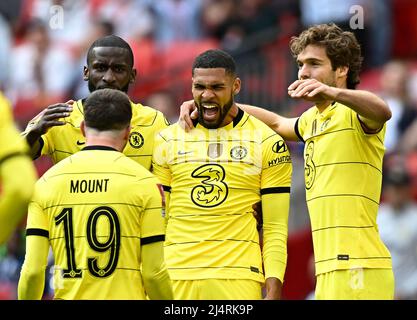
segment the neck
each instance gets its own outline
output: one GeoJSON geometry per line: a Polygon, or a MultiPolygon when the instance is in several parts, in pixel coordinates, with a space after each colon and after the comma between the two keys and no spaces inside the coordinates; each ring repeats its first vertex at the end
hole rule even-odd
{"type": "Polygon", "coordinates": [[[320,113],[324,111],[332,102],[333,101],[326,100],[325,101],[321,101],[317,103],[316,102],[316,106],[320,113]]]}
{"type": "Polygon", "coordinates": [[[125,146],[125,141],[121,141],[121,139],[116,139],[111,137],[105,136],[87,136],[86,139],[86,146],[95,146],[97,145],[101,146],[105,146],[113,148],[121,152],[122,152],[125,146]]]}
{"type": "Polygon", "coordinates": [[[233,103],[233,104],[228,113],[219,127],[223,127],[231,123],[238,114],[239,109],[238,108],[236,104],[237,103],[233,103]]]}

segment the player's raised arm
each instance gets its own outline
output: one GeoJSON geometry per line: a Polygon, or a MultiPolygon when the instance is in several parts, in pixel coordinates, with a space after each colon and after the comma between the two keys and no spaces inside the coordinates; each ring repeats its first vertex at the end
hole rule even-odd
{"type": "Polygon", "coordinates": [[[51,105],[46,108],[31,120],[28,124],[25,130],[22,134],[25,138],[30,148],[30,155],[32,159],[36,159],[40,155],[42,147],[40,141],[41,136],[45,134],[51,127],[57,126],[61,126],[67,123],[61,119],[69,116],[72,111],[72,105],[73,101],[71,100],[66,103],[59,103],[51,105]]]}
{"type": "Polygon", "coordinates": [[[303,80],[296,80],[288,87],[289,95],[293,98],[300,98],[320,104],[323,101],[333,101],[338,102],[352,109],[358,114],[361,121],[366,127],[367,129],[374,130],[379,130],[383,125],[387,121],[391,118],[391,112],[385,101],[373,93],[363,90],[356,90],[344,88],[340,88],[327,85],[315,79],[305,79],[303,80]]]}
{"type": "Polygon", "coordinates": [[[237,105],[246,112],[253,116],[257,118],[266,124],[272,129],[279,134],[286,140],[294,141],[298,141],[299,139],[295,132],[294,126],[298,118],[287,118],[279,115],[275,113],[262,108],[250,105],[237,103],[237,105]]]}
{"type": "Polygon", "coordinates": [[[193,120],[197,119],[198,117],[198,111],[195,105],[194,100],[190,100],[183,102],[180,108],[180,114],[178,122],[182,128],[184,128],[186,132],[190,131],[194,127],[193,120]]]}
{"type": "MultiPolygon", "coordinates": [[[[272,129],[283,137],[285,140],[298,141],[299,139],[295,132],[294,128],[297,118],[287,118],[279,115],[275,113],[262,108],[250,105],[245,104],[237,103],[237,106],[246,112],[262,121],[266,124],[272,129]]],[[[180,108],[179,125],[187,131],[190,131],[194,126],[193,121],[198,118],[198,111],[196,107],[193,100],[183,102],[180,108]]]]}

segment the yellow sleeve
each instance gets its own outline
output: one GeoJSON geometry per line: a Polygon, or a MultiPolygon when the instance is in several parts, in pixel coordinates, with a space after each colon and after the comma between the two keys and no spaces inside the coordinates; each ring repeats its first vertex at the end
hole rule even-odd
{"type": "Polygon", "coordinates": [[[150,299],[157,300],[173,300],[173,295],[170,277],[165,264],[163,241],[141,245],[142,269],[142,273],[145,290],[150,299]]]}
{"type": "Polygon", "coordinates": [[[153,155],[152,164],[153,172],[161,183],[165,192],[165,198],[166,210],[168,210],[169,206],[171,186],[171,172],[167,162],[168,154],[168,144],[164,136],[161,133],[156,136],[155,142],[155,146],[153,151],[153,155]]]}
{"type": "Polygon", "coordinates": [[[27,206],[32,195],[34,186],[36,179],[36,172],[32,162],[27,154],[28,148],[24,140],[22,140],[17,129],[15,127],[8,103],[4,98],[0,95],[0,176],[1,189],[0,200],[0,244],[6,241],[13,230],[27,212],[27,206]]]}
{"type": "Polygon", "coordinates": [[[163,245],[165,238],[165,220],[163,216],[164,196],[161,184],[156,178],[146,179],[146,184],[142,185],[143,190],[147,191],[144,197],[143,206],[144,210],[141,223],[141,249],[142,271],[145,289],[148,295],[152,299],[173,299],[171,283],[164,259],[164,252],[163,245]]]}
{"type": "Polygon", "coordinates": [[[26,241],[26,251],[25,260],[22,268],[18,285],[18,300],[40,300],[43,295],[45,279],[45,271],[47,267],[47,261],[49,249],[49,243],[48,239],[42,236],[31,236],[27,236],[26,241]]]}
{"type": "Polygon", "coordinates": [[[156,132],[160,132],[162,130],[166,128],[170,125],[170,123],[166,117],[165,117],[163,113],[158,111],[157,119],[155,124],[158,129],[156,132]]]}
{"type": "Polygon", "coordinates": [[[45,227],[47,224],[43,211],[39,204],[35,202],[31,202],[29,209],[26,234],[26,250],[25,259],[22,268],[18,285],[18,300],[28,300],[41,299],[44,291],[45,275],[45,271],[47,267],[47,260],[49,249],[49,234],[45,227]]]}
{"type": "Polygon", "coordinates": [[[152,163],[153,172],[161,182],[164,186],[171,187],[171,177],[170,170],[168,164],[168,144],[165,138],[162,133],[156,134],[153,152],[152,163]]]}
{"type": "Polygon", "coordinates": [[[142,180],[138,188],[140,190],[144,190],[141,194],[143,201],[143,211],[141,219],[141,244],[146,244],[159,241],[165,241],[165,223],[163,207],[164,207],[164,201],[162,189],[158,180],[154,177],[146,179],[142,180]]]}
{"type": "Polygon", "coordinates": [[[292,168],[289,151],[283,139],[278,135],[273,135],[263,141],[262,145],[263,157],[263,168],[261,176],[261,192],[263,223],[263,258],[265,278],[276,277],[283,283],[287,260],[288,217],[289,213],[290,192],[292,168]]]}
{"type": "Polygon", "coordinates": [[[305,111],[296,121],[295,125],[294,130],[299,139],[304,142],[305,140],[304,135],[305,137],[306,133],[308,122],[307,124],[308,119],[310,116],[312,112],[310,108],[309,110],[305,111]]]}
{"type": "Polygon", "coordinates": [[[263,260],[264,264],[265,278],[269,278],[274,277],[279,279],[283,284],[287,261],[287,249],[288,227],[288,218],[290,197],[290,193],[279,193],[277,194],[268,194],[262,195],[263,227],[263,260]]]}

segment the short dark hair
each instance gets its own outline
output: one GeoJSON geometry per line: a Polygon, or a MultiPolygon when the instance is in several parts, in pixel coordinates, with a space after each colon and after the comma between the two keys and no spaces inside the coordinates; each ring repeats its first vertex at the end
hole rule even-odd
{"type": "Polygon", "coordinates": [[[348,31],[344,31],[334,23],[315,25],[305,30],[297,37],[292,37],[290,44],[290,48],[295,59],[308,45],[314,45],[324,47],[332,65],[333,70],[339,67],[346,66],[349,68],[347,76],[347,89],[355,89],[360,80],[359,75],[363,59],[361,55],[361,47],[354,34],[348,31]]]}
{"type": "Polygon", "coordinates": [[[88,50],[87,57],[87,65],[89,65],[92,58],[93,50],[94,48],[99,47],[115,47],[127,49],[129,54],[129,62],[132,67],[133,67],[134,63],[134,59],[133,52],[129,44],[124,40],[122,38],[115,35],[108,35],[110,36],[105,36],[98,39],[93,42],[88,50]]]}
{"type": "Polygon", "coordinates": [[[111,89],[103,89],[97,90],[90,94],[83,104],[84,112],[84,120],[87,127],[101,131],[116,130],[120,130],[127,127],[130,123],[132,116],[132,110],[129,97],[123,92],[119,90],[111,89]]]}
{"type": "Polygon", "coordinates": [[[211,49],[202,53],[198,56],[195,59],[192,66],[192,75],[194,75],[194,69],[199,68],[224,68],[229,75],[236,76],[236,64],[232,56],[226,52],[222,50],[218,49],[211,49]]]}

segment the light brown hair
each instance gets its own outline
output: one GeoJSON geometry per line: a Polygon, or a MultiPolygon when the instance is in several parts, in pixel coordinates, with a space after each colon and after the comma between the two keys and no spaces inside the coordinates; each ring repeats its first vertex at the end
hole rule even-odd
{"type": "Polygon", "coordinates": [[[347,76],[347,89],[355,89],[360,80],[359,75],[363,59],[361,55],[361,50],[360,45],[353,33],[348,31],[344,31],[334,23],[330,23],[328,24],[322,24],[313,26],[308,29],[303,31],[298,37],[292,37],[290,44],[290,48],[292,53],[295,58],[309,45],[324,47],[332,65],[333,70],[336,70],[338,67],[347,66],[349,69],[347,76]]]}

